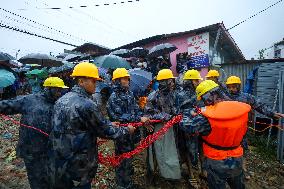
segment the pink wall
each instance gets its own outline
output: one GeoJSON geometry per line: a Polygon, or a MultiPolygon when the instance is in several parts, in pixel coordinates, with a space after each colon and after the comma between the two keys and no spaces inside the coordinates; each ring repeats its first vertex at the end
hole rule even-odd
{"type": "MultiPolygon", "coordinates": [[[[188,34],[186,35],[179,36],[177,37],[173,37],[168,39],[162,40],[145,45],[144,48],[150,49],[151,48],[156,45],[163,43],[170,43],[176,46],[177,48],[177,50],[176,50],[170,54],[171,61],[172,65],[171,69],[177,77],[176,66],[176,55],[180,53],[186,52],[188,51],[188,47],[187,42],[188,37],[193,36],[193,34],[188,34]]],[[[207,74],[208,70],[208,68],[202,68],[200,74],[201,72],[201,76],[203,77],[207,74]]]]}

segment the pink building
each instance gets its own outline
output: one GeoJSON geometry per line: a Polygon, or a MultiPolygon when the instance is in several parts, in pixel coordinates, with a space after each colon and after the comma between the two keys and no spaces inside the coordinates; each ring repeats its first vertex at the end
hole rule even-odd
{"type": "MultiPolygon", "coordinates": [[[[212,62],[215,64],[231,63],[235,63],[244,61],[245,59],[242,53],[231,36],[222,23],[218,23],[212,25],[188,31],[176,33],[168,34],[157,35],[128,44],[122,46],[116,49],[131,49],[137,47],[143,47],[149,49],[156,45],[163,43],[170,43],[176,46],[178,50],[176,50],[170,54],[172,66],[171,68],[175,74],[177,74],[176,70],[177,60],[177,54],[186,52],[190,53],[191,49],[192,43],[191,43],[195,36],[206,36],[208,42],[207,47],[201,47],[204,51],[203,53],[208,54],[209,60],[212,55],[214,44],[219,29],[221,31],[220,36],[217,44],[214,58],[212,62]]],[[[207,73],[209,65],[198,68],[199,69],[203,78],[207,73]]],[[[194,48],[199,49],[200,44],[195,44],[194,48]]]]}

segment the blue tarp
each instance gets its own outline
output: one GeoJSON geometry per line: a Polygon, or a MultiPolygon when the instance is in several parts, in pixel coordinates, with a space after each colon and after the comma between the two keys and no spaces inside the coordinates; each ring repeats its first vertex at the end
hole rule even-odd
{"type": "Polygon", "coordinates": [[[253,86],[255,80],[255,76],[259,67],[256,68],[252,70],[254,71],[252,71],[248,74],[244,88],[244,92],[247,93],[252,94],[253,86]]]}

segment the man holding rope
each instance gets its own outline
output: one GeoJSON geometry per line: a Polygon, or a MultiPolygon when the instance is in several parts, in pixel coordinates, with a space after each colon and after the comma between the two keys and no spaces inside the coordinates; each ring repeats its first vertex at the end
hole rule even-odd
{"type": "Polygon", "coordinates": [[[48,136],[47,136],[51,131],[51,121],[53,110],[54,105],[56,100],[61,96],[61,92],[63,88],[68,88],[60,78],[56,77],[51,77],[46,79],[43,85],[45,89],[41,92],[24,96],[20,96],[13,100],[6,100],[0,102],[0,113],[12,115],[13,114],[22,114],[20,123],[28,126],[32,126],[43,131],[46,135],[39,132],[26,127],[20,127],[18,144],[17,145],[17,156],[23,158],[26,167],[27,173],[28,178],[31,189],[49,189],[49,184],[47,172],[47,168],[48,136]]]}
{"type": "Polygon", "coordinates": [[[71,92],[67,93],[56,102],[54,110],[54,115],[52,121],[53,129],[50,136],[51,147],[50,158],[50,172],[52,185],[52,189],[91,189],[91,180],[95,177],[98,165],[98,156],[97,137],[113,139],[116,139],[133,133],[135,129],[131,126],[125,127],[117,127],[118,123],[112,123],[109,121],[104,119],[96,104],[92,99],[92,94],[95,93],[96,83],[100,79],[97,67],[93,64],[84,62],[75,66],[71,76],[75,78],[77,84],[72,88],[71,92]]]}
{"type": "Polygon", "coordinates": [[[284,114],[279,113],[275,112],[266,105],[258,100],[257,101],[256,97],[252,95],[247,93],[241,92],[241,80],[239,77],[235,76],[231,76],[227,79],[226,84],[226,85],[230,95],[229,97],[233,100],[246,103],[250,105],[251,106],[253,110],[255,110],[260,113],[267,116],[268,117],[276,119],[283,118],[284,116],[284,114]]]}
{"type": "Polygon", "coordinates": [[[245,189],[243,169],[242,164],[243,150],[241,143],[247,130],[248,114],[251,109],[251,107],[247,104],[235,101],[226,101],[226,96],[215,82],[211,80],[207,80],[202,82],[197,86],[196,91],[197,99],[203,101],[205,105],[199,114],[192,110],[186,111],[184,114],[183,119],[180,125],[184,131],[192,135],[201,135],[203,142],[203,151],[205,158],[205,168],[207,172],[207,177],[209,189],[226,189],[226,182],[233,189],[245,189]]]}
{"type": "MultiPolygon", "coordinates": [[[[107,104],[107,110],[111,121],[117,121],[121,123],[141,122],[144,123],[149,121],[150,118],[144,117],[140,109],[132,92],[129,90],[130,76],[128,72],[125,68],[117,68],[113,73],[113,78],[112,76],[113,84],[113,92],[110,97],[107,104]]],[[[133,183],[132,178],[134,173],[134,169],[132,165],[132,158],[129,158],[122,161],[120,165],[117,166],[115,170],[117,187],[119,189],[137,189],[138,187],[133,183]]],[[[133,136],[129,136],[121,137],[115,140],[115,151],[116,155],[131,151],[134,149],[134,144],[139,142],[141,137],[140,133],[138,128],[133,136]]]]}

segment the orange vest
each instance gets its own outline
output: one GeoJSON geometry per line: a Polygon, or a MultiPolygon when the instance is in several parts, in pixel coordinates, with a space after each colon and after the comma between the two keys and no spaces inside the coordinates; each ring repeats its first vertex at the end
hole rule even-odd
{"type": "Polygon", "coordinates": [[[239,157],[243,155],[243,149],[240,144],[241,144],[243,138],[247,131],[248,113],[251,109],[250,105],[243,103],[235,101],[224,101],[216,104],[212,106],[206,106],[205,110],[202,110],[202,114],[207,117],[211,126],[211,133],[207,136],[202,136],[203,142],[203,151],[205,156],[211,159],[220,160],[225,159],[229,157],[239,157]]]}

